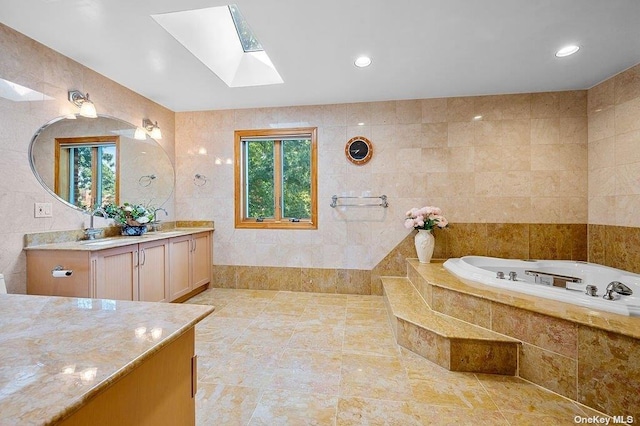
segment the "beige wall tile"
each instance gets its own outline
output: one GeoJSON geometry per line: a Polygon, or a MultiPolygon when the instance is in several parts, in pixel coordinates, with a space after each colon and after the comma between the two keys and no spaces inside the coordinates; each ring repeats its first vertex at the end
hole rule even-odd
{"type": "Polygon", "coordinates": [[[625,133],[617,134],[615,138],[615,147],[612,146],[608,148],[615,153],[615,165],[620,165],[640,163],[640,130],[635,130],[625,133]]]}
{"type": "Polygon", "coordinates": [[[437,98],[435,99],[425,99],[421,100],[422,110],[422,123],[426,123],[447,122],[447,99],[443,98],[437,98]]]}
{"type": "Polygon", "coordinates": [[[587,104],[588,114],[590,115],[595,112],[597,112],[615,105],[615,78],[611,78],[588,90],[588,100],[587,104]]]}
{"type": "Polygon", "coordinates": [[[471,121],[475,115],[474,112],[474,99],[470,97],[461,97],[459,98],[447,98],[447,121],[450,122],[471,121]]]}
{"type": "Polygon", "coordinates": [[[616,113],[615,108],[611,107],[596,112],[590,115],[588,121],[588,142],[596,141],[614,136],[616,132],[615,125],[615,117],[616,113]]]}
{"type": "Polygon", "coordinates": [[[616,164],[616,160],[615,137],[610,137],[593,142],[589,142],[588,147],[588,162],[589,170],[594,170],[607,167],[614,167],[616,164]]]}
{"type": "Polygon", "coordinates": [[[474,122],[448,122],[448,146],[452,147],[455,146],[474,146],[474,122]]]}
{"type": "Polygon", "coordinates": [[[569,145],[531,145],[531,170],[537,171],[540,170],[569,170],[578,171],[587,169],[587,151],[586,144],[573,144],[569,145]]]}
{"type": "Polygon", "coordinates": [[[640,116],[640,97],[629,100],[625,103],[617,104],[615,107],[615,134],[617,135],[640,129],[640,120],[638,120],[638,116],[640,116]]]}
{"type": "Polygon", "coordinates": [[[397,118],[396,119],[397,123],[422,123],[422,118],[423,104],[421,100],[405,100],[401,101],[396,101],[395,109],[397,118]]]}
{"type": "Polygon", "coordinates": [[[531,95],[531,118],[554,118],[560,116],[560,108],[559,99],[561,95],[555,92],[549,92],[545,93],[535,93],[531,95]]]}
{"type": "Polygon", "coordinates": [[[557,144],[560,140],[560,119],[556,118],[543,118],[539,119],[531,119],[531,144],[557,144]]]}
{"type": "Polygon", "coordinates": [[[618,74],[612,78],[614,86],[615,96],[615,104],[621,104],[636,98],[640,98],[640,66],[635,66],[618,74]]]}

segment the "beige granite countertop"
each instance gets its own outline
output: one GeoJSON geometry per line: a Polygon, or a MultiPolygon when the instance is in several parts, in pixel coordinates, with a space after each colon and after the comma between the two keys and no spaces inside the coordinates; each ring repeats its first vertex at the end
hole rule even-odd
{"type": "Polygon", "coordinates": [[[213,306],[37,296],[0,294],[0,425],[38,425],[59,421],[80,408],[88,399],[131,371],[160,349],[173,341],[213,311],[213,306]]]}
{"type": "Polygon", "coordinates": [[[83,240],[77,241],[57,242],[27,246],[23,250],[63,250],[86,251],[94,251],[157,240],[176,237],[193,234],[198,232],[213,231],[214,227],[181,227],[160,231],[148,232],[140,236],[115,236],[104,238],[98,238],[94,240],[83,240]]]}

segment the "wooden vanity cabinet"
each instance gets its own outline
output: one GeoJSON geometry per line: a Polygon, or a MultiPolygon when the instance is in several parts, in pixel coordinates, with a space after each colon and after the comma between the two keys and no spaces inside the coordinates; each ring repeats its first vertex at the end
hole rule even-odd
{"type": "Polygon", "coordinates": [[[137,300],[138,292],[138,244],[102,250],[93,252],[91,256],[92,288],[92,298],[98,298],[120,300],[137,300]]]}
{"type": "Polygon", "coordinates": [[[139,244],[139,249],[138,300],[142,301],[163,302],[167,302],[171,301],[169,291],[169,271],[170,261],[168,240],[157,240],[139,244]]]}
{"type": "Polygon", "coordinates": [[[171,255],[170,266],[170,294],[171,300],[175,300],[204,285],[208,284],[211,280],[211,232],[201,232],[201,233],[171,238],[170,241],[170,251],[171,255]]]}
{"type": "Polygon", "coordinates": [[[54,296],[78,297],[85,298],[91,297],[89,252],[79,251],[49,251],[44,250],[40,251],[27,251],[27,294],[54,296]],[[73,274],[68,277],[56,278],[52,276],[52,271],[57,265],[66,270],[72,270],[73,274]]]}
{"type": "Polygon", "coordinates": [[[91,260],[92,266],[93,297],[120,300],[137,300],[142,301],[169,302],[169,247],[167,239],[163,239],[93,252],[91,260]]]}
{"type": "Polygon", "coordinates": [[[212,263],[212,234],[210,230],[193,234],[148,241],[117,247],[90,251],[70,250],[27,250],[27,293],[41,295],[161,302],[170,302],[188,294],[192,291],[210,283],[212,263]],[[73,270],[73,276],[53,279],[51,271],[57,265],[73,270]]]}

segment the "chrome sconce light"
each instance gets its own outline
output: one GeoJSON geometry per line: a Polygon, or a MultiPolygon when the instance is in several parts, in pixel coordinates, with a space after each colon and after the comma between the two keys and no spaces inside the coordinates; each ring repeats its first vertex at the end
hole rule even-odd
{"type": "Polygon", "coordinates": [[[85,117],[92,118],[96,118],[97,114],[95,106],[89,98],[89,94],[83,95],[80,91],[74,90],[68,91],[68,97],[69,101],[80,108],[80,115],[85,117]]]}
{"type": "Polygon", "coordinates": [[[157,123],[157,120],[155,123],[148,119],[143,119],[143,127],[148,133],[150,137],[157,140],[162,139],[162,134],[160,129],[157,123]]]}

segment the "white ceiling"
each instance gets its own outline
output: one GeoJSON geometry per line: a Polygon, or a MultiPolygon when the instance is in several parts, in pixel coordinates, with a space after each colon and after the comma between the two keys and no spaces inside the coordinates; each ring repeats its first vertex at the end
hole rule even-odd
{"type": "Polygon", "coordinates": [[[181,111],[318,104],[584,89],[640,62],[640,0],[219,0],[0,0],[0,21],[34,39],[174,111],[181,111]],[[284,80],[284,84],[255,87],[229,88],[149,16],[154,14],[224,5],[233,1],[237,4],[284,80]],[[582,49],[575,55],[562,59],[554,58],[555,51],[568,43],[578,43],[582,49]],[[368,69],[357,69],[352,62],[360,54],[369,54],[374,61],[368,69]]]}

